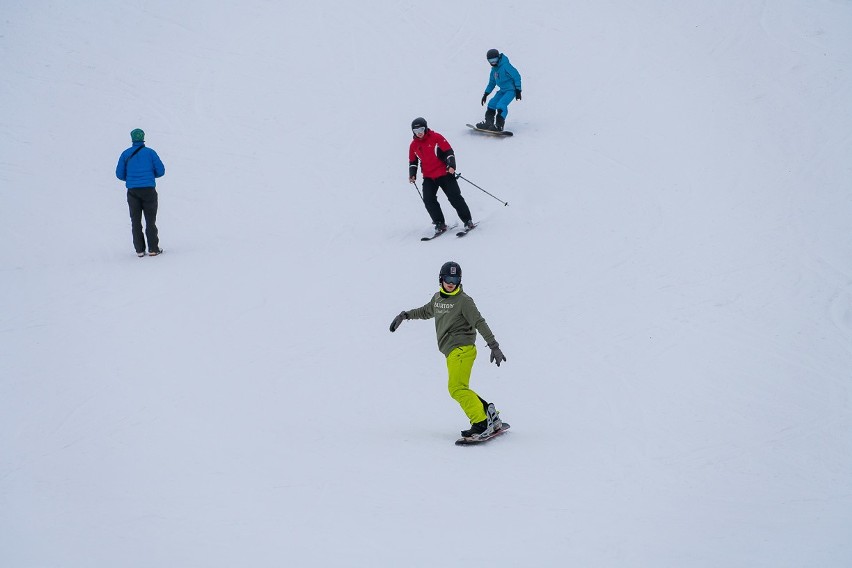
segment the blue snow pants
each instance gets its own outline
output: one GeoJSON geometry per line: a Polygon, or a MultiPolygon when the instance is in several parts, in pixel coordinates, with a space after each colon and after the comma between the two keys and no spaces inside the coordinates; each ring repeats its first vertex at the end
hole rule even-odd
{"type": "Polygon", "coordinates": [[[515,98],[515,90],[505,90],[499,89],[487,103],[488,108],[502,111],[502,115],[505,119],[508,114],[508,106],[515,98]]]}

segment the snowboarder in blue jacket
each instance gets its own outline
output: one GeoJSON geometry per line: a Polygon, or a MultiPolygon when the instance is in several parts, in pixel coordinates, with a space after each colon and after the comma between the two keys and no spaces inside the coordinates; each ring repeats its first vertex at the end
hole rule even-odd
{"type": "Polygon", "coordinates": [[[127,199],[131,220],[133,241],[137,256],[144,257],[146,253],[146,236],[147,238],[147,254],[155,256],[163,252],[159,247],[158,231],[156,225],[156,219],[158,207],[158,197],[155,179],[161,177],[165,174],[164,164],[154,150],[145,146],[144,140],[145,134],[143,130],[136,128],[131,133],[132,146],[123,151],[118,160],[116,168],[116,177],[125,183],[127,190],[127,199]],[[142,220],[143,214],[145,219],[145,230],[143,235],[142,220]]]}
{"type": "Polygon", "coordinates": [[[488,103],[484,121],[477,124],[477,128],[498,131],[502,131],[508,114],[508,105],[514,100],[521,100],[522,92],[521,76],[518,71],[510,62],[507,56],[496,49],[488,49],[486,57],[492,68],[489,75],[489,80],[481,100],[481,105],[485,105],[487,98],[497,86],[498,90],[488,103]]]}

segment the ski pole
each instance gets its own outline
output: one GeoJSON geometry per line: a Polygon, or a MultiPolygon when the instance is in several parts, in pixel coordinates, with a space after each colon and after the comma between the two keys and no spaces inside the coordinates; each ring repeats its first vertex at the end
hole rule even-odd
{"type": "Polygon", "coordinates": [[[420,200],[423,201],[423,196],[415,180],[414,182],[412,182],[417,191],[418,195],[420,196],[420,200]]]}
{"type": "Polygon", "coordinates": [[[461,175],[460,173],[456,173],[456,179],[460,178],[482,191],[496,200],[500,202],[505,206],[508,206],[508,202],[505,202],[500,199],[482,188],[461,175]]]}

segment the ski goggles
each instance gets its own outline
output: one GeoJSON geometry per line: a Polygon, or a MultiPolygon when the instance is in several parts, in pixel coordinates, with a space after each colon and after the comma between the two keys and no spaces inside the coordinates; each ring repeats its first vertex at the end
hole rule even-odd
{"type": "Polygon", "coordinates": [[[449,284],[456,285],[456,286],[460,284],[460,277],[456,276],[445,275],[442,279],[443,282],[449,284]]]}
{"type": "Polygon", "coordinates": [[[499,58],[489,58],[487,61],[492,65],[496,64],[498,62],[499,58]]]}
{"type": "Polygon", "coordinates": [[[416,127],[418,128],[413,128],[412,130],[415,135],[420,135],[424,133],[425,133],[426,127],[416,127]]]}

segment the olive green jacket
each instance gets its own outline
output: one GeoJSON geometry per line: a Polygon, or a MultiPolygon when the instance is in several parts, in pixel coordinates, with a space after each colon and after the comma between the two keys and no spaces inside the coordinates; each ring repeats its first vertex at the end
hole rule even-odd
{"type": "Polygon", "coordinates": [[[428,303],[421,307],[406,311],[408,319],[435,319],[435,325],[439,350],[446,356],[457,347],[475,344],[477,330],[483,338],[489,344],[496,340],[494,335],[483,317],[477,308],[473,299],[462,290],[462,285],[459,285],[458,292],[451,295],[441,291],[437,292],[428,303]]]}

